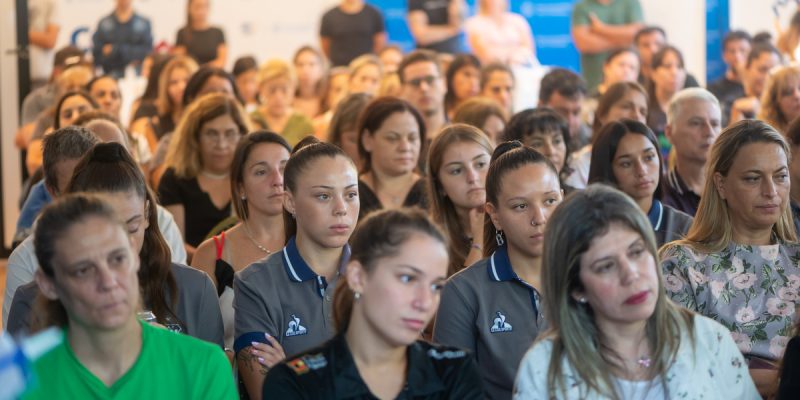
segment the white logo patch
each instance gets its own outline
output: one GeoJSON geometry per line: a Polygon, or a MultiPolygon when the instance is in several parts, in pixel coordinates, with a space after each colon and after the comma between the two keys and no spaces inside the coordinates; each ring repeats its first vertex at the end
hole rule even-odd
{"type": "Polygon", "coordinates": [[[286,337],[298,336],[307,334],[308,332],[306,328],[300,324],[300,318],[293,314],[292,313],[290,322],[288,324],[288,328],[285,334],[286,337]]]}
{"type": "Polygon", "coordinates": [[[512,325],[506,322],[506,316],[499,311],[496,311],[496,318],[494,318],[493,323],[490,329],[491,334],[492,333],[506,332],[510,332],[513,330],[512,325]]]}

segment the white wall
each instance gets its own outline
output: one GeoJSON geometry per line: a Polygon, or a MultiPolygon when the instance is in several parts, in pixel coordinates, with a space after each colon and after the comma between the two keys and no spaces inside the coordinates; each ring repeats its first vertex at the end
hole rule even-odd
{"type": "Polygon", "coordinates": [[[20,164],[19,152],[13,142],[18,123],[18,107],[17,60],[16,54],[6,52],[16,47],[16,36],[15,7],[13,1],[0,1],[0,87],[3,93],[0,102],[0,120],[1,124],[0,129],[0,141],[2,141],[2,154],[0,154],[0,173],[2,173],[2,197],[0,206],[3,211],[3,230],[6,241],[5,247],[10,247],[19,213],[17,203],[21,191],[20,164]]]}
{"type": "MultiPolygon", "coordinates": [[[[775,0],[729,0],[730,8],[730,25],[732,29],[742,29],[754,34],[761,31],[768,31],[776,38],[776,18],[771,7],[779,1],[775,0]]],[[[785,28],[797,6],[792,2],[787,2],[787,4],[778,7],[781,24],[785,28]]]]}
{"type": "MultiPolygon", "coordinates": [[[[697,78],[701,85],[705,85],[706,67],[706,30],[705,1],[699,0],[640,0],[644,13],[645,23],[649,25],[658,25],[665,29],[670,43],[682,50],[687,70],[697,78]]],[[[754,2],[754,0],[743,0],[749,2],[754,2]]]]}

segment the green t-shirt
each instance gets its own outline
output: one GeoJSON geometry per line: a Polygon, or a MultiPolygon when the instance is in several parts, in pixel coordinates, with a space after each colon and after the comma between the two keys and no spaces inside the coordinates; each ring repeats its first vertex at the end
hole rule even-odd
{"type": "MultiPolygon", "coordinates": [[[[311,120],[303,114],[297,112],[293,112],[282,131],[278,133],[293,147],[301,140],[306,137],[314,134],[314,128],[311,120]]],[[[268,125],[264,116],[261,112],[257,110],[250,115],[252,122],[261,129],[268,130],[272,130],[268,125]]]]}
{"type": "Polygon", "coordinates": [[[238,399],[230,364],[221,349],[214,345],[191,337],[142,323],[142,349],[138,358],[129,370],[109,388],[80,363],[66,340],[35,362],[33,368],[36,380],[34,385],[22,399],[145,399],[149,400],[168,399],[238,399]]]}
{"type": "MultiPolygon", "coordinates": [[[[596,0],[582,0],[573,7],[571,23],[573,27],[578,26],[590,25],[590,14],[594,13],[598,19],[608,25],[625,25],[643,21],[641,6],[638,0],[614,0],[608,5],[601,4],[596,0]]],[[[586,82],[590,93],[602,82],[602,70],[604,63],[610,52],[602,52],[593,54],[581,53],[580,60],[582,74],[586,82]]]]}

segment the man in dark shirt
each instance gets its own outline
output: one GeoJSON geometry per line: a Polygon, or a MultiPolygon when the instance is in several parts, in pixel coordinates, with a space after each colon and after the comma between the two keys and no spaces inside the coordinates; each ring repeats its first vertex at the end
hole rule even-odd
{"type": "Polygon", "coordinates": [[[690,88],[679,91],[671,100],[668,110],[668,121],[664,131],[675,152],[675,163],[671,167],[667,175],[663,199],[663,203],[692,216],[695,215],[705,184],[706,164],[709,151],[721,130],[721,117],[719,103],[715,96],[703,88],[690,88]]]}
{"type": "Polygon", "coordinates": [[[383,17],[378,9],[364,3],[364,0],[342,0],[340,4],[324,14],[321,21],[320,32],[321,48],[325,54],[334,66],[346,66],[355,58],[361,55],[369,53],[376,53],[385,45],[386,37],[383,17]]]}
{"type": "Polygon", "coordinates": [[[410,30],[418,48],[430,49],[438,52],[454,54],[462,51],[461,40],[462,25],[466,7],[464,0],[409,0],[408,22],[410,30]]]}
{"type": "Polygon", "coordinates": [[[114,12],[100,20],[93,36],[93,54],[96,65],[101,67],[106,74],[122,77],[127,66],[132,64],[138,67],[142,61],[152,50],[152,37],[150,21],[134,12],[132,6],[132,0],[116,0],[116,7],[114,12]]]}
{"type": "MultiPolygon", "coordinates": [[[[708,90],[715,95],[722,105],[730,105],[734,100],[744,96],[744,89],[740,75],[740,71],[744,68],[751,49],[751,37],[746,31],[731,31],[725,37],[723,41],[723,60],[728,67],[723,77],[707,86],[708,90]]],[[[727,126],[731,111],[723,106],[722,113],[722,126],[727,126]]]]}

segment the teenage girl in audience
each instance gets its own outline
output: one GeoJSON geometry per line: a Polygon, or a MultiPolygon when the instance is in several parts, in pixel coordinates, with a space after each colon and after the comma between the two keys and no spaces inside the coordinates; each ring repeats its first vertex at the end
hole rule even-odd
{"type": "Polygon", "coordinates": [[[314,130],[310,119],[302,113],[294,109],[292,105],[296,86],[296,77],[292,68],[287,62],[279,59],[268,60],[259,70],[259,91],[261,106],[251,116],[255,125],[262,129],[273,131],[282,135],[291,146],[296,145],[303,137],[314,134],[314,130]]]}
{"type": "Polygon", "coordinates": [[[259,103],[258,96],[258,65],[254,57],[250,56],[245,56],[236,60],[233,67],[232,74],[235,80],[236,87],[242,98],[243,104],[249,115],[257,109],[259,103]]]}
{"type": "Polygon", "coordinates": [[[444,128],[431,143],[428,155],[428,168],[427,183],[431,218],[444,229],[449,239],[449,258],[448,277],[482,258],[484,219],[485,213],[484,206],[486,199],[485,181],[493,146],[484,133],[477,128],[464,124],[453,124],[444,128]]]}
{"type": "Polygon", "coordinates": [[[675,47],[667,45],[653,55],[652,61],[650,82],[648,84],[648,92],[649,98],[647,120],[647,124],[659,138],[663,154],[668,155],[671,145],[664,137],[664,131],[667,120],[667,113],[669,104],[675,93],[684,88],[687,74],[682,53],[675,47]]]}
{"type": "Polygon", "coordinates": [[[298,144],[286,165],[284,172],[284,219],[286,246],[279,252],[249,266],[234,276],[235,342],[239,374],[251,399],[261,399],[264,377],[269,369],[289,355],[294,355],[319,345],[332,337],[335,329],[330,325],[334,288],[349,258],[350,250],[347,243],[357,222],[359,211],[358,178],[355,166],[342,150],[333,145],[319,142],[312,136],[298,144]]]}
{"type": "Polygon", "coordinates": [[[665,167],[655,135],[645,124],[637,121],[623,119],[607,123],[601,130],[595,134],[589,176],[589,183],[604,183],[615,187],[631,197],[648,218],[655,232],[655,239],[658,247],[675,240],[682,239],[687,233],[693,219],[688,215],[662,203],[662,183],[665,167]]]}
{"type": "Polygon", "coordinates": [[[25,163],[29,174],[33,174],[42,164],[42,142],[43,136],[51,132],[70,125],[83,113],[91,110],[95,110],[99,108],[97,104],[88,93],[81,91],[72,91],[65,94],[59,99],[54,109],[54,116],[51,127],[45,131],[44,130],[42,136],[36,135],[32,137],[27,150],[25,163]]]}
{"type": "Polygon", "coordinates": [[[372,398],[396,398],[481,399],[484,395],[478,371],[472,356],[459,349],[438,346],[419,340],[419,331],[432,319],[438,305],[441,288],[445,281],[448,261],[446,240],[442,232],[420,211],[389,210],[377,213],[363,221],[353,239],[353,253],[344,279],[336,288],[334,306],[335,337],[320,347],[295,356],[273,368],[266,377],[264,384],[264,398],[297,399],[330,399],[347,397],[372,398]]]}
{"type": "Polygon", "coordinates": [[[224,68],[226,63],[228,51],[225,39],[224,33],[220,28],[211,26],[209,20],[210,0],[187,0],[187,24],[177,32],[174,51],[176,54],[189,55],[200,65],[208,65],[218,68],[224,68]]]}
{"type": "Polygon", "coordinates": [[[553,213],[546,230],[542,276],[545,311],[549,328],[527,353],[521,363],[515,387],[514,399],[634,399],[711,398],[752,400],[759,398],[742,357],[726,329],[710,319],[692,313],[670,302],[664,291],[665,280],[660,271],[652,227],[637,205],[621,192],[603,185],[592,185],[584,191],[574,193],[553,213]]]}
{"type": "Polygon", "coordinates": [[[541,294],[542,249],[545,241],[544,232],[550,216],[563,198],[557,172],[551,162],[538,152],[515,141],[501,144],[495,149],[486,181],[486,212],[483,252],[484,259],[454,275],[445,286],[435,324],[433,338],[435,342],[467,349],[476,357],[490,399],[507,399],[511,397],[516,371],[525,349],[529,347],[545,326],[541,294]]]}
{"type": "Polygon", "coordinates": [[[216,285],[225,328],[225,348],[233,348],[234,311],[233,306],[233,285],[234,273],[243,269],[252,263],[268,256],[282,248],[285,242],[283,220],[283,171],[291,149],[282,137],[272,132],[261,131],[249,134],[240,141],[236,149],[231,166],[231,194],[235,212],[240,222],[232,228],[204,242],[198,247],[191,264],[209,275],[216,285]]]}
{"type": "Polygon", "coordinates": [[[662,249],[662,263],[667,291],[674,301],[690,309],[719,321],[729,328],[738,346],[747,359],[751,374],[762,395],[770,395],[774,389],[773,384],[777,377],[776,363],[782,356],[793,325],[795,287],[800,275],[800,266],[797,262],[800,252],[789,204],[790,180],[788,166],[790,151],[784,138],[773,128],[759,120],[744,120],[724,130],[711,148],[706,171],[706,183],[694,221],[685,239],[673,243],[662,249]]]}
{"type": "Polygon", "coordinates": [[[354,162],[360,170],[363,165],[358,150],[359,133],[357,127],[358,117],[371,101],[373,97],[365,93],[355,93],[348,96],[340,102],[336,109],[327,134],[327,142],[331,143],[340,147],[354,162]]]}
{"type": "Polygon", "coordinates": [[[157,187],[160,201],[174,216],[177,224],[184,236],[187,251],[190,259],[195,250],[214,226],[231,214],[230,168],[235,147],[241,138],[250,131],[249,124],[243,110],[237,101],[228,95],[218,93],[207,95],[198,99],[189,106],[171,141],[166,160],[167,168],[157,187]]]}
{"type": "Polygon", "coordinates": [[[422,145],[426,139],[425,124],[419,112],[405,100],[391,97],[383,97],[372,101],[361,114],[357,127],[360,138],[358,144],[359,155],[363,163],[358,183],[361,202],[361,215],[365,216],[371,211],[383,208],[394,208],[419,206],[425,208],[426,203],[425,184],[417,170],[422,145]]]}
{"type": "Polygon", "coordinates": [[[453,60],[446,71],[446,80],[447,92],[445,96],[445,106],[448,117],[452,119],[456,108],[471,98],[477,96],[480,91],[480,61],[473,54],[459,54],[453,60]]]}
{"type": "Polygon", "coordinates": [[[116,78],[110,75],[103,75],[93,79],[86,85],[86,90],[98,105],[99,109],[113,116],[118,119],[120,118],[120,111],[122,103],[120,89],[116,78]]]}
{"type": "Polygon", "coordinates": [[[365,93],[375,96],[383,75],[382,65],[379,59],[374,54],[365,54],[354,59],[349,65],[348,93],[365,93]]]}
{"type": "Polygon", "coordinates": [[[492,144],[497,144],[500,140],[508,119],[507,113],[494,100],[483,97],[478,97],[467,100],[455,109],[452,121],[454,123],[464,123],[481,129],[487,136],[492,144]]]}
{"type": "MultiPolygon", "coordinates": [[[[599,101],[594,117],[592,132],[599,132],[603,125],[610,122],[625,118],[645,123],[648,112],[648,94],[642,86],[634,82],[620,82],[609,87],[599,101]]],[[[570,161],[570,166],[574,172],[564,181],[571,187],[581,189],[587,186],[591,157],[591,143],[573,154],[570,161]]]]}
{"type": "Polygon", "coordinates": [[[559,114],[550,108],[540,107],[540,108],[524,110],[513,116],[506,127],[502,136],[504,141],[511,141],[516,140],[540,152],[550,160],[559,175],[562,188],[567,195],[574,189],[564,184],[564,180],[573,172],[568,165],[571,154],[568,144],[570,135],[567,121],[559,114]]]}
{"type": "MultiPolygon", "coordinates": [[[[77,165],[66,193],[88,192],[103,194],[125,224],[133,245],[133,251],[138,253],[141,261],[139,279],[143,300],[142,308],[153,313],[156,322],[175,332],[181,332],[222,346],[222,321],[219,308],[213,300],[216,298],[212,282],[206,275],[196,270],[170,261],[170,249],[159,228],[159,221],[164,210],[157,207],[154,197],[146,186],[143,175],[125,147],[117,143],[103,143],[95,146],[77,165]]],[[[17,290],[8,321],[35,327],[51,324],[47,317],[34,307],[32,316],[27,316],[36,293],[36,286],[28,285],[17,290]]],[[[23,328],[18,326],[14,330],[23,328]]]]}
{"type": "MultiPolygon", "coordinates": [[[[236,397],[235,387],[231,381],[229,365],[218,346],[151,326],[136,318],[142,302],[142,270],[148,268],[145,262],[140,263],[130,232],[130,222],[124,223],[113,207],[100,198],[85,194],[78,194],[61,199],[43,212],[35,233],[36,255],[41,267],[36,277],[46,309],[45,320],[63,330],[59,344],[36,361],[32,367],[39,383],[21,398],[28,399],[121,397],[154,399],[179,397],[232,399],[236,397]]],[[[139,230],[144,231],[142,208],[137,209],[139,230]]],[[[158,281],[157,290],[161,290],[163,283],[158,281]]]]}
{"type": "Polygon", "coordinates": [[[196,62],[187,56],[179,56],[172,59],[164,66],[159,78],[158,95],[155,101],[158,116],[152,117],[143,117],[136,120],[132,123],[131,129],[134,134],[143,137],[149,144],[151,151],[155,153],[159,139],[168,133],[174,131],[182,115],[184,108],[182,100],[186,86],[190,78],[198,69],[196,62]]]}
{"type": "Polygon", "coordinates": [[[293,61],[297,81],[293,105],[295,109],[310,119],[314,118],[326,111],[324,102],[325,98],[326,84],[325,80],[326,74],[326,69],[325,60],[321,52],[310,46],[302,46],[295,54],[293,61]]]}
{"type": "Polygon", "coordinates": [[[800,66],[787,66],[779,68],[769,76],[761,100],[761,106],[757,119],[764,121],[776,129],[779,133],[785,133],[790,123],[800,115],[800,66]]]}
{"type": "Polygon", "coordinates": [[[494,99],[509,116],[513,113],[513,94],[515,83],[513,72],[509,66],[502,63],[494,62],[483,66],[480,73],[480,95],[494,99]]]}

